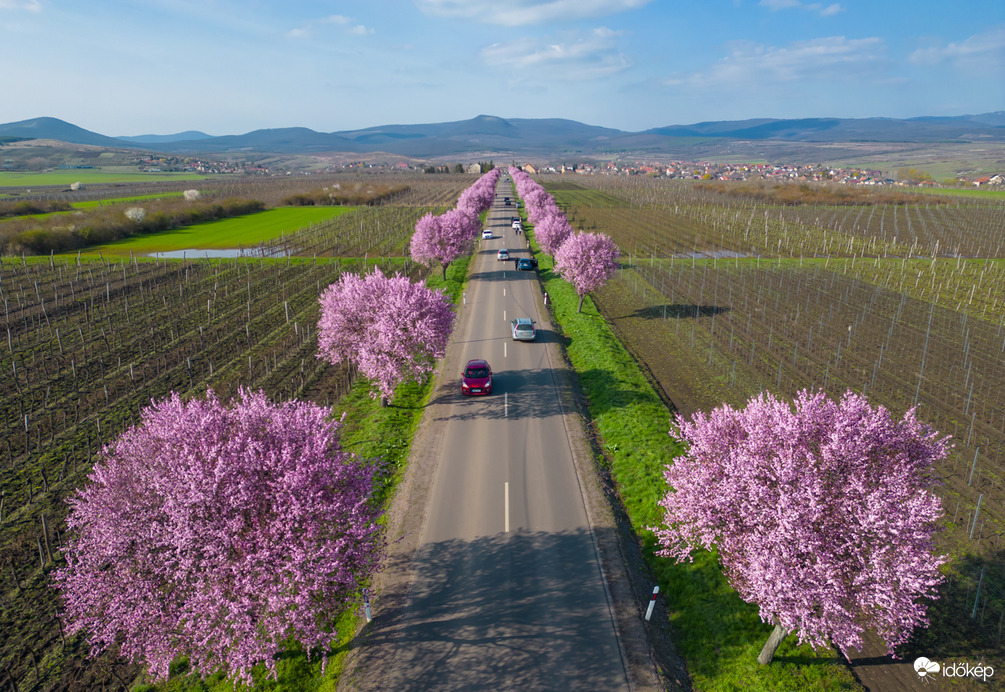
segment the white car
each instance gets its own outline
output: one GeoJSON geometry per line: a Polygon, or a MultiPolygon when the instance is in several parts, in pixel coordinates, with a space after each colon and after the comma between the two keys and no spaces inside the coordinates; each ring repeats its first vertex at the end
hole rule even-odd
{"type": "Polygon", "coordinates": [[[517,318],[512,320],[511,319],[512,335],[513,340],[528,341],[534,341],[536,338],[536,330],[534,326],[534,322],[528,318],[517,318]]]}
{"type": "Polygon", "coordinates": [[[510,259],[509,254],[507,249],[500,249],[497,253],[497,260],[502,261],[507,261],[510,259]]]}
{"type": "Polygon", "coordinates": [[[488,229],[484,229],[482,233],[482,238],[485,239],[490,239],[494,238],[492,230],[488,229]]]}
{"type": "Polygon", "coordinates": [[[511,225],[513,229],[520,229],[521,227],[521,221],[519,220],[514,220],[511,225]]]}

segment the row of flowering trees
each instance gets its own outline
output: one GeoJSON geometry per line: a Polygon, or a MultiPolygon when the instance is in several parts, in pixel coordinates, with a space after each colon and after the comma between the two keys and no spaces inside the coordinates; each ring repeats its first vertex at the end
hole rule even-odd
{"type": "MultiPolygon", "coordinates": [[[[942,578],[939,568],[949,560],[935,551],[934,538],[943,509],[933,488],[937,483],[933,465],[949,453],[948,439],[918,420],[912,408],[897,422],[884,407],[872,407],[864,397],[849,391],[836,403],[820,392],[802,391],[791,404],[766,394],[751,399],[743,410],[724,406],[687,420],[678,415],[671,434],[685,443],[686,452],[665,467],[666,492],[659,503],[664,513],[662,526],[652,527],[663,555],[679,562],[692,559],[694,549],[715,550],[725,575],[742,599],[757,604],[762,620],[775,626],[757,660],[769,664],[779,644],[791,633],[815,647],[833,645],[847,657],[849,649],[861,647],[865,630],[875,631],[891,650],[908,639],[915,627],[928,624],[926,601],[935,597],[942,578]]],[[[608,238],[575,233],[551,196],[524,172],[510,169],[540,246],[554,257],[557,271],[575,286],[580,298],[609,279],[617,262],[617,250],[608,238]]]]}
{"type": "Polygon", "coordinates": [[[481,226],[480,214],[488,210],[493,200],[501,169],[492,169],[459,196],[457,207],[441,215],[426,214],[417,223],[410,245],[410,255],[414,261],[429,266],[436,263],[440,265],[443,279],[446,279],[446,269],[452,261],[471,252],[481,226]]]}
{"type": "Polygon", "coordinates": [[[618,267],[619,249],[610,237],[602,233],[576,233],[553,198],[525,172],[514,167],[509,169],[518,193],[525,204],[528,218],[534,225],[534,237],[541,248],[547,253],[554,256],[556,271],[567,281],[573,285],[579,297],[578,313],[582,310],[583,301],[586,295],[604,285],[614,274],[618,267]]]}
{"type": "MultiPolygon", "coordinates": [[[[156,678],[167,678],[172,660],[184,656],[204,675],[218,669],[251,685],[253,668],[262,662],[274,677],[278,656],[292,638],[309,651],[328,650],[336,620],[381,565],[386,547],[379,521],[382,512],[373,499],[378,464],[342,450],[339,435],[342,420],[332,420],[330,410],[302,400],[271,404],[263,392],[241,391],[240,398],[224,404],[209,390],[206,397],[183,401],[177,393],[142,410],[140,423],[103,448],[85,486],[72,497],[68,524],[74,534],[67,551],[67,565],[53,575],[65,606],[62,616],[70,633],[87,632],[94,655],[117,644],[125,658],[146,664],[156,678]]],[[[447,296],[401,275],[384,276],[377,268],[369,275],[344,274],[320,295],[318,357],[334,364],[350,362],[372,385],[371,395],[386,403],[400,382],[425,378],[444,354],[456,318],[447,296]]],[[[499,171],[487,173],[461,195],[457,208],[431,222],[421,220],[412,247],[427,247],[431,259],[448,263],[477,235],[478,215],[490,206],[499,171]],[[437,228],[428,246],[423,244],[422,228],[437,228]],[[464,243],[435,241],[438,236],[467,238],[464,243]]]]}

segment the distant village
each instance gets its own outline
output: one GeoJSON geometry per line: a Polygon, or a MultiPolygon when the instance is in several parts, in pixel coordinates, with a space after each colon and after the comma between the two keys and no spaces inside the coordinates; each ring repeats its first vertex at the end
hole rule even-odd
{"type": "MultiPolygon", "coordinates": [[[[809,165],[760,163],[756,164],[675,161],[667,162],[648,162],[639,160],[630,163],[610,161],[599,163],[588,162],[570,165],[542,165],[524,164],[520,167],[530,174],[601,175],[642,175],[662,178],[692,180],[751,180],[756,179],[798,182],[829,182],[859,185],[907,185],[935,187],[941,185],[922,171],[911,168],[900,171],[896,179],[881,171],[858,168],[833,168],[818,164],[809,165]]],[[[208,174],[285,175],[304,173],[272,168],[261,163],[213,161],[190,157],[146,156],[138,161],[141,172],[186,171],[208,174]]],[[[329,172],[338,169],[387,169],[416,171],[426,173],[479,172],[479,164],[434,165],[427,163],[399,161],[393,163],[383,162],[347,161],[325,168],[329,172]]],[[[1001,174],[959,177],[954,183],[967,186],[1005,186],[1005,177],[1001,174]]]]}
{"type": "MultiPolygon", "coordinates": [[[[902,169],[894,179],[882,171],[859,168],[835,168],[817,164],[810,165],[761,163],[757,164],[674,161],[670,162],[654,162],[636,161],[631,163],[609,161],[601,163],[583,163],[571,165],[545,165],[523,164],[518,167],[533,175],[642,175],[661,178],[689,180],[772,180],[780,182],[828,182],[861,185],[886,185],[936,187],[947,183],[935,181],[924,171],[913,168],[902,169]]],[[[454,167],[411,164],[404,162],[393,164],[381,164],[356,161],[342,164],[340,168],[377,168],[389,166],[399,169],[421,170],[427,173],[457,172],[461,164],[454,167]]],[[[954,183],[963,186],[1005,186],[1005,177],[1001,174],[974,176],[959,176],[954,183]]],[[[478,172],[478,164],[465,166],[465,172],[478,172]]]]}
{"type": "Polygon", "coordinates": [[[212,161],[189,157],[163,156],[146,156],[139,159],[137,163],[141,172],[196,172],[202,174],[235,174],[258,175],[271,175],[269,168],[259,164],[243,162],[212,161]]]}
{"type": "MultiPolygon", "coordinates": [[[[905,175],[896,179],[881,171],[853,168],[833,168],[818,164],[808,165],[786,164],[742,164],[674,161],[667,163],[650,163],[639,161],[630,164],[610,162],[598,165],[587,163],[574,166],[543,166],[523,165],[523,170],[532,174],[627,175],[642,175],[665,178],[691,180],[772,180],[780,182],[830,182],[861,185],[911,185],[936,187],[940,185],[922,171],[911,168],[904,170],[905,175]]],[[[1005,184],[1002,174],[972,178],[958,178],[955,183],[976,186],[1005,184]]]]}

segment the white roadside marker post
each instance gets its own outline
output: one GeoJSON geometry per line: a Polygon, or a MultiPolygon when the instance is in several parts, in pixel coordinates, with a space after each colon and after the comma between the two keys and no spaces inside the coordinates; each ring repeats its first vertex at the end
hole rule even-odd
{"type": "Polygon", "coordinates": [[[658,585],[654,587],[651,599],[649,603],[645,617],[645,621],[650,621],[651,616],[653,612],[656,601],[656,598],[659,591],[659,587],[658,585]]]}
{"type": "Polygon", "coordinates": [[[363,590],[364,612],[366,620],[368,623],[372,621],[372,616],[371,605],[369,599],[369,591],[366,587],[363,590]]]}

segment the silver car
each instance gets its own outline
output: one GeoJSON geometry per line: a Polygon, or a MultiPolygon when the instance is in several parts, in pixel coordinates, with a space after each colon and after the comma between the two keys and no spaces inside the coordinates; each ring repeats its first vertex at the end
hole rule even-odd
{"type": "Polygon", "coordinates": [[[528,318],[517,318],[512,320],[511,319],[512,333],[513,340],[528,341],[534,341],[536,338],[536,330],[534,326],[534,322],[528,318]]]}

